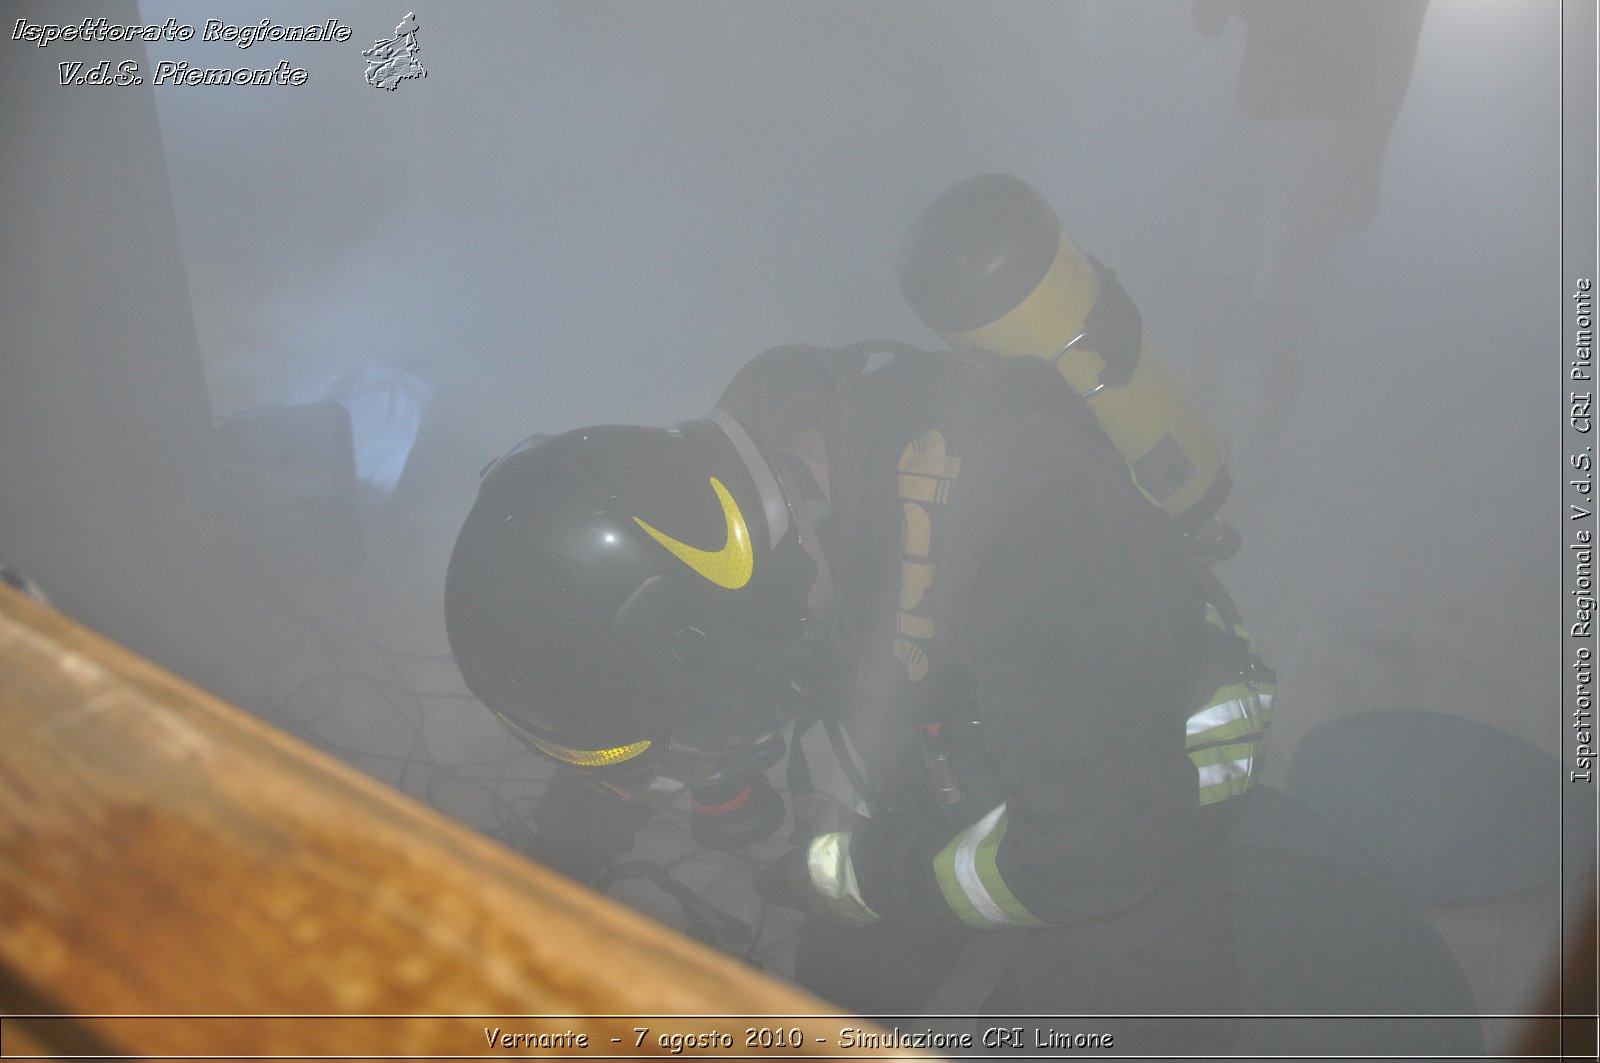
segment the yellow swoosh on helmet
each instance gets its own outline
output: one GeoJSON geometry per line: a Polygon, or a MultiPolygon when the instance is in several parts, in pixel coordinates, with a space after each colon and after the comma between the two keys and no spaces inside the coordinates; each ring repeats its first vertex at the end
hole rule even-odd
{"type": "Polygon", "coordinates": [[[697,573],[716,585],[730,590],[739,589],[747,584],[753,572],[753,549],[747,524],[730,492],[716,477],[710,477],[710,483],[721,505],[727,528],[727,540],[719,550],[710,551],[693,547],[661,532],[636,516],[634,520],[643,530],[697,573]]]}

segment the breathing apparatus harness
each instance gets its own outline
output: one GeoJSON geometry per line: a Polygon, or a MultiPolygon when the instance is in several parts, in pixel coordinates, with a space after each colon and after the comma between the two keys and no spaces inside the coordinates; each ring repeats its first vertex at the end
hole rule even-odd
{"type": "MultiPolygon", "coordinates": [[[[877,340],[835,349],[792,347],[769,352],[803,360],[825,372],[842,398],[872,386],[920,390],[935,383],[943,393],[961,397],[959,416],[968,424],[1005,411],[1030,408],[1068,421],[1100,440],[1110,454],[1117,451],[1085,406],[1085,401],[1049,360],[931,351],[900,342],[877,340]]],[[[919,699],[914,715],[931,794],[953,828],[969,827],[1004,799],[997,771],[985,749],[982,723],[975,716],[971,679],[946,662],[930,687],[937,696],[919,699]]],[[[1241,539],[1233,527],[1213,516],[1178,532],[1203,597],[1222,617],[1225,631],[1207,631],[1216,638],[1212,651],[1232,662],[1233,679],[1255,692],[1273,677],[1241,636],[1242,620],[1209,565],[1232,555],[1241,539]]],[[[873,816],[883,813],[890,800],[866,778],[844,736],[840,713],[843,691],[823,690],[797,700],[797,719],[790,742],[787,779],[792,800],[803,806],[814,787],[800,739],[820,723],[845,778],[861,803],[873,816]]],[[[1110,270],[1095,262],[1101,278],[1100,293],[1080,333],[1063,351],[1091,343],[1106,362],[1101,387],[1115,387],[1129,376],[1142,346],[1140,314],[1110,270]]],[[[796,810],[793,838],[798,842],[814,833],[796,810]]]]}

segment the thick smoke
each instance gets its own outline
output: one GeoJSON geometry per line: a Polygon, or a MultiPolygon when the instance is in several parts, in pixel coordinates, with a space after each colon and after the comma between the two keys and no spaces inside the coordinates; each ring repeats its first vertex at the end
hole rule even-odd
{"type": "MultiPolygon", "coordinates": [[[[419,57],[428,74],[385,92],[364,83],[361,49],[390,34],[406,10],[388,3],[229,5],[144,0],[138,21],[311,24],[335,17],[352,31],[350,42],[152,42],[147,63],[305,68],[303,86],[153,87],[184,276],[211,415],[302,401],[338,374],[380,362],[425,386],[420,430],[397,490],[359,498],[364,555],[330,587],[304,591],[296,577],[246,578],[236,657],[207,676],[219,690],[480,827],[510,830],[538,781],[487,715],[465,698],[445,654],[439,608],[444,563],[483,464],[526,435],[603,422],[665,424],[705,412],[730,374],[759,350],[785,343],[840,344],[875,336],[935,343],[896,294],[893,256],[907,221],[936,192],[975,172],[1015,172],[1044,193],[1080,246],[1112,265],[1144,313],[1148,336],[1182,377],[1191,371],[1197,175],[1228,114],[1244,40],[1238,26],[1205,38],[1179,0],[953,2],[949,0],[693,0],[446,4],[417,0],[419,57]]],[[[1269,505],[1234,510],[1246,548],[1221,569],[1284,684],[1273,779],[1318,723],[1368,709],[1430,709],[1493,726],[1560,758],[1566,746],[1559,625],[1560,408],[1536,353],[1563,349],[1557,5],[1434,0],[1389,150],[1377,217],[1365,232],[1342,241],[1298,346],[1310,369],[1303,403],[1283,453],[1284,489],[1269,505]]],[[[1554,901],[1447,926],[1488,1011],[1519,1012],[1557,931],[1554,901]],[[1493,940],[1508,925],[1522,946],[1495,958],[1493,940]]],[[[44,585],[74,579],[60,545],[0,542],[44,585]]],[[[6,325],[5,374],[38,389],[17,403],[70,402],[22,365],[15,327],[6,325]]],[[[60,161],[47,154],[6,163],[9,190],[58,181],[60,161]]],[[[1216,408],[1237,443],[1249,411],[1247,365],[1216,408]]],[[[55,315],[82,313],[81,289],[51,287],[55,315]]],[[[29,16],[64,23],[99,9],[52,6],[29,16]]],[[[123,282],[86,271],[89,296],[123,282]]],[[[50,122],[51,93],[33,94],[37,122],[50,122]]],[[[1256,456],[1237,448],[1241,493],[1256,456]]]]}

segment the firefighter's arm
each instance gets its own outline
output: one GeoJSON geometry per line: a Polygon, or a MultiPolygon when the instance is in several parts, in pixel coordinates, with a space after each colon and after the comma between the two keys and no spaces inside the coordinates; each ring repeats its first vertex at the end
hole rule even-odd
{"type": "Polygon", "coordinates": [[[904,813],[875,819],[855,829],[821,834],[783,856],[755,877],[756,890],[769,902],[804,910],[850,925],[867,926],[880,922],[959,931],[964,925],[942,898],[932,868],[935,853],[945,845],[949,831],[941,818],[904,813]]]}
{"type": "Polygon", "coordinates": [[[972,825],[953,834],[941,817],[889,816],[854,830],[821,834],[779,860],[758,877],[757,889],[768,901],[808,910],[849,925],[866,926],[882,922],[938,933],[1005,930],[1052,925],[1055,908],[1044,890],[1025,903],[1010,883],[1038,881],[1028,866],[1026,846],[1003,845],[1014,820],[1003,802],[972,825]]]}

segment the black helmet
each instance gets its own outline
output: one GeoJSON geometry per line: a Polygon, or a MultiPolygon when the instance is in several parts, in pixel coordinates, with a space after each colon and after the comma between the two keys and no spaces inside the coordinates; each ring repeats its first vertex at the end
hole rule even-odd
{"type": "Polygon", "coordinates": [[[803,664],[808,624],[807,595],[816,574],[775,473],[744,429],[726,412],[670,428],[597,426],[523,444],[489,468],[453,550],[444,591],[449,643],[471,691],[530,744],[547,755],[614,781],[647,779],[660,772],[715,781],[705,764],[718,749],[745,750],[776,740],[786,722],[783,699],[803,664]],[[685,752],[702,767],[683,767],[685,752]]]}

